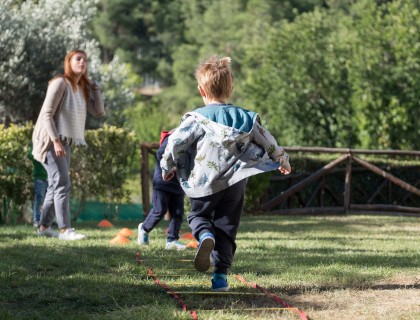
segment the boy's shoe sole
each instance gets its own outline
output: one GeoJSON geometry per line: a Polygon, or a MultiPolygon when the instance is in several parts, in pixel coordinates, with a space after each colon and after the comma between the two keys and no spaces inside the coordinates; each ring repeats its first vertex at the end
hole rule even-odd
{"type": "Polygon", "coordinates": [[[212,290],[212,291],[217,292],[227,292],[229,291],[229,287],[221,287],[223,288],[213,289],[212,290]]]}
{"type": "Polygon", "coordinates": [[[210,258],[211,253],[214,248],[215,244],[215,242],[214,238],[210,237],[205,237],[200,243],[196,254],[194,260],[194,266],[196,270],[200,272],[204,272],[207,271],[210,267],[211,263],[210,258]]]}

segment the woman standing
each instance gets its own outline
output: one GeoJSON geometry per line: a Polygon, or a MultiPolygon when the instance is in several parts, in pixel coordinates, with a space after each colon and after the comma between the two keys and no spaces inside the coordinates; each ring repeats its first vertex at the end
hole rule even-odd
{"type": "Polygon", "coordinates": [[[32,138],[34,158],[43,164],[48,174],[48,187],[41,214],[40,227],[37,233],[39,236],[56,237],[62,240],[78,240],[87,237],[74,231],[70,226],[70,177],[69,173],[70,161],[70,145],[86,145],[84,134],[87,110],[95,116],[104,116],[104,106],[102,96],[98,86],[88,78],[87,63],[87,54],[81,50],[73,50],[64,58],[64,74],[57,76],[50,80],[46,96],[34,129],[32,138]],[[54,231],[50,228],[55,214],[60,233],[54,231]]]}

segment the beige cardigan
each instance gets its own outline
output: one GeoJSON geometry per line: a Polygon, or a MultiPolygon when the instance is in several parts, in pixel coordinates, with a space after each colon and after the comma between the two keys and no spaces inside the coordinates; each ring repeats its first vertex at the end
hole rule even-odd
{"type": "MultiPolygon", "coordinates": [[[[52,142],[59,137],[57,129],[58,118],[60,114],[67,94],[69,90],[72,90],[71,84],[66,81],[64,77],[58,77],[50,82],[44,102],[37,120],[32,137],[33,149],[32,153],[35,159],[41,163],[45,163],[46,154],[52,142]]],[[[95,116],[102,116],[105,114],[104,109],[104,105],[101,92],[99,90],[91,90],[90,98],[87,104],[87,110],[95,116]]]]}

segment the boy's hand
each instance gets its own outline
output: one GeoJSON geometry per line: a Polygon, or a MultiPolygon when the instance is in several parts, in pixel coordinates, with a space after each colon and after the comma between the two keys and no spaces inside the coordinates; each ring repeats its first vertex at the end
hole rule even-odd
{"type": "Polygon", "coordinates": [[[280,166],[278,170],[282,173],[286,175],[290,174],[291,172],[291,168],[290,166],[287,168],[281,167],[280,166]]]}
{"type": "Polygon", "coordinates": [[[162,172],[162,177],[164,181],[168,181],[170,180],[174,177],[175,173],[174,171],[169,173],[162,172]]]}

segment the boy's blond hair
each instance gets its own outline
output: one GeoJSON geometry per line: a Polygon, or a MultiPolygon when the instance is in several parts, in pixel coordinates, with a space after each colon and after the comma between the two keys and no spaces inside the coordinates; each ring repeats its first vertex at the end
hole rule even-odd
{"type": "Polygon", "coordinates": [[[234,81],[233,77],[233,73],[231,69],[231,57],[226,57],[220,58],[216,56],[213,56],[204,62],[196,69],[195,76],[198,83],[206,93],[209,99],[216,99],[227,100],[230,96],[233,90],[234,81]]]}

